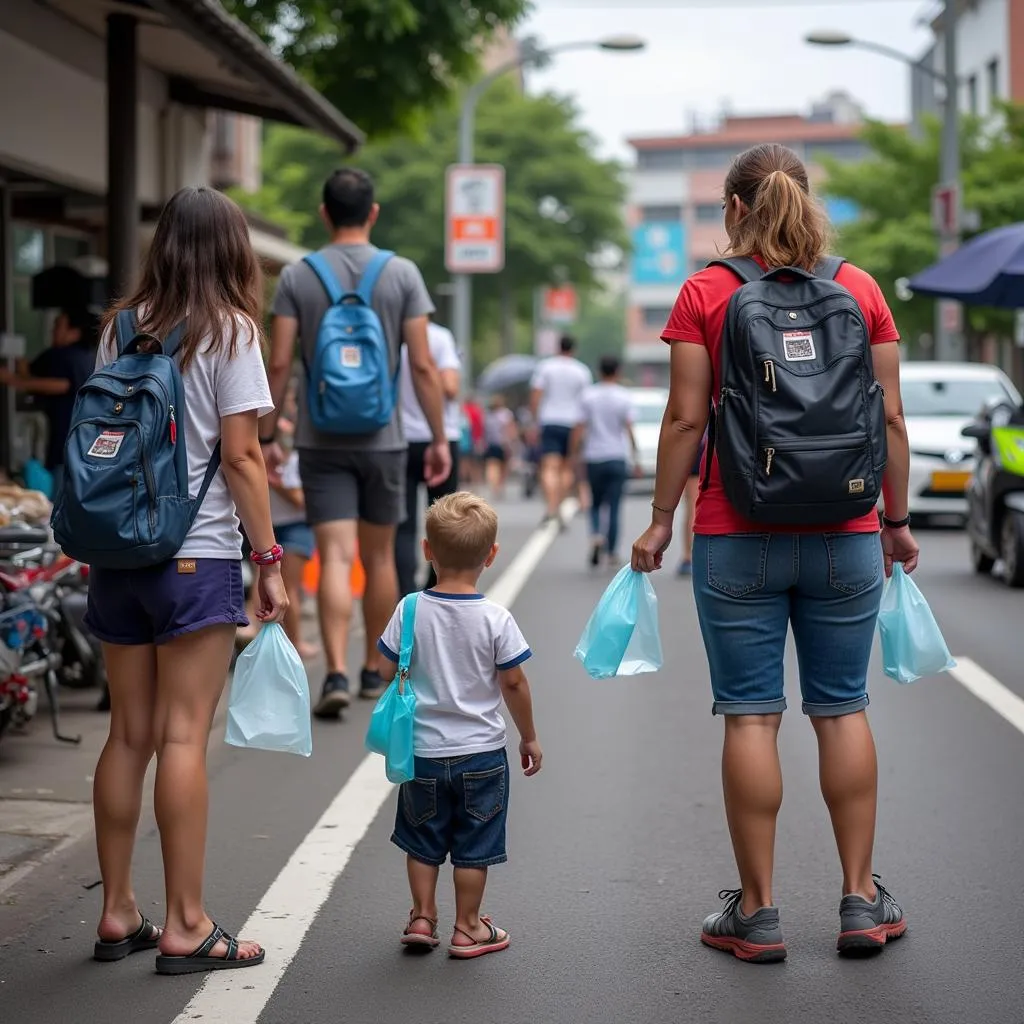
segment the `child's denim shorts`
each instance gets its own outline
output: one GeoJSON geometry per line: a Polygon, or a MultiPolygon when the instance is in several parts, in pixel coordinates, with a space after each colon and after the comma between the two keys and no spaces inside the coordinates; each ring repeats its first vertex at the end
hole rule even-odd
{"type": "Polygon", "coordinates": [[[400,786],[395,828],[391,841],[416,860],[432,866],[441,866],[450,854],[453,867],[482,868],[506,862],[506,827],[509,793],[509,771],[506,750],[501,750],[442,759],[415,758],[415,780],[400,786]]]}

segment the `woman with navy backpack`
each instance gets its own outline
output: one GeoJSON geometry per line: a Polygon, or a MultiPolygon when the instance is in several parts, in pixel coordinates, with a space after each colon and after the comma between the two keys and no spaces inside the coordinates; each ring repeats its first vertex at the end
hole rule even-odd
{"type": "Polygon", "coordinates": [[[272,526],[267,474],[258,439],[257,422],[272,406],[261,348],[262,280],[244,217],[234,203],[214,190],[188,187],[171,198],[161,214],[136,292],[107,312],[96,372],[79,395],[79,409],[90,403],[105,416],[80,415],[68,441],[68,501],[54,511],[55,534],[69,546],[103,542],[109,552],[120,538],[129,545],[92,563],[87,624],[103,644],[111,701],[110,733],[94,775],[94,814],[104,898],[94,958],[111,962],[141,950],[158,948],[157,971],[174,974],[257,965],[266,956],[258,943],[233,939],[207,916],[202,896],[208,810],[206,751],[214,715],[227,678],[237,626],[246,625],[241,567],[242,547],[239,518],[251,542],[258,573],[257,618],[263,623],[280,622],[288,605],[272,526]],[[160,929],[141,914],[132,883],[132,859],[147,767],[156,754],[155,809],[164,863],[166,918],[160,929]],[[99,484],[120,462],[132,505],[143,518],[116,533],[98,514],[102,499],[118,503],[99,484]],[[142,357],[158,360],[173,352],[173,367],[165,360],[162,373],[182,393],[166,407],[133,401],[152,384],[142,357]],[[156,462],[158,449],[179,460],[181,498],[154,495],[173,481],[172,464],[156,462]],[[150,564],[168,537],[165,526],[180,529],[168,557],[150,564]],[[161,417],[159,435],[142,444],[145,429],[153,431],[153,416],[161,417]],[[118,417],[135,416],[139,423],[118,428],[118,417]],[[132,549],[129,542],[145,539],[150,547],[132,549]]]}
{"type": "Polygon", "coordinates": [[[715,713],[724,717],[723,781],[726,811],[741,887],[721,892],[725,907],[703,921],[702,942],[754,963],[783,960],[787,953],[772,892],[775,829],[783,791],[777,740],[785,704],[783,675],[786,640],[791,626],[798,656],[803,706],[818,740],[821,789],[830,814],[843,874],[837,948],[847,954],[876,951],[907,930],[902,909],[873,875],[872,859],[877,799],[877,757],[867,715],[867,675],[883,581],[897,561],[910,573],[919,561],[907,514],[909,450],[900,394],[898,333],[879,286],[867,273],[827,254],[828,226],[799,157],[781,145],[760,145],[736,157],[723,185],[727,257],[687,279],[661,337],[672,347],[670,395],[661,433],[651,525],[633,546],[633,568],[647,573],[659,567],[671,539],[674,516],[714,407],[696,515],[692,570],[696,606],[709,664],[715,713]],[[880,491],[886,515],[875,512],[880,491]]]}

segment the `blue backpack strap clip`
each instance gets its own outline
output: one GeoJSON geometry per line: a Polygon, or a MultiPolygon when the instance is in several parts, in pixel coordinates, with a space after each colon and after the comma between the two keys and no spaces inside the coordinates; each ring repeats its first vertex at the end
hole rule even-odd
{"type": "Polygon", "coordinates": [[[398,685],[400,693],[404,692],[404,688],[409,679],[409,672],[414,643],[416,611],[419,597],[419,593],[408,594],[403,600],[402,613],[402,627],[400,645],[398,670],[399,674],[398,685]]]}

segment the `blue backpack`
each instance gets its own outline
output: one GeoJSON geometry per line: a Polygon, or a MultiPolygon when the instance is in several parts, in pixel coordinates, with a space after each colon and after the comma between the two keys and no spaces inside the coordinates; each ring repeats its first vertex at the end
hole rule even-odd
{"type": "Polygon", "coordinates": [[[303,259],[316,274],[327,293],[331,303],[319,325],[312,366],[307,366],[308,382],[307,397],[311,420],[316,430],[333,434],[356,435],[373,433],[387,427],[393,418],[397,391],[397,372],[390,369],[389,345],[380,319],[370,303],[381,271],[395,254],[381,249],[370,261],[355,292],[344,292],[323,253],[310,254],[303,259]]]}
{"type": "Polygon", "coordinates": [[[51,518],[54,537],[66,554],[77,560],[101,568],[126,570],[153,566],[173,558],[180,549],[220,465],[220,441],[216,445],[197,496],[189,496],[187,455],[184,432],[178,428],[186,413],[182,378],[175,357],[185,331],[181,323],[163,341],[139,331],[135,311],[120,311],[115,320],[116,361],[90,375],[77,395],[66,445],[64,482],[51,518]],[[157,352],[139,351],[156,344],[157,352]]]}

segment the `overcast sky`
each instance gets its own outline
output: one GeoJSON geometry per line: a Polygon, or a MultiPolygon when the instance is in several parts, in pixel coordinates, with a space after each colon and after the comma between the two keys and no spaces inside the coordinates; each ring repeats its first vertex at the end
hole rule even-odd
{"type": "Polygon", "coordinates": [[[806,33],[818,28],[835,28],[867,40],[879,41],[918,57],[928,45],[931,31],[920,20],[936,6],[923,0],[632,0],[535,0],[535,11],[520,33],[538,35],[545,44],[588,40],[621,33],[637,34],[648,40],[645,52],[620,54],[585,51],[559,55],[548,70],[528,74],[528,89],[573,94],[581,106],[584,124],[600,139],[602,153],[628,160],[632,152],[623,141],[630,135],[685,133],[693,113],[709,119],[728,107],[735,113],[807,112],[811,102],[833,89],[842,89],[861,102],[870,116],[896,121],[907,118],[909,110],[909,71],[899,62],[862,51],[811,47],[801,41],[806,33]]]}

